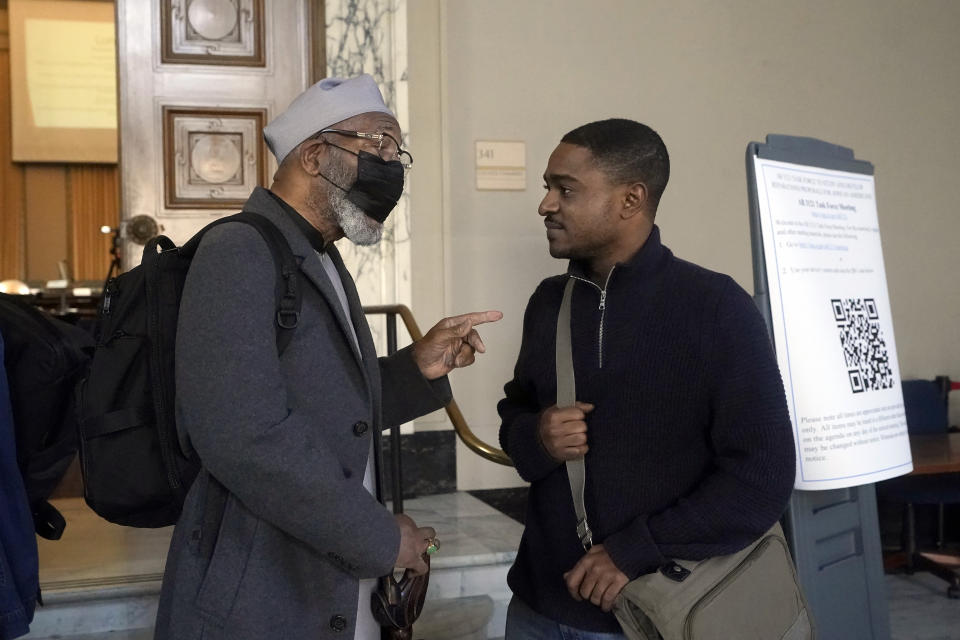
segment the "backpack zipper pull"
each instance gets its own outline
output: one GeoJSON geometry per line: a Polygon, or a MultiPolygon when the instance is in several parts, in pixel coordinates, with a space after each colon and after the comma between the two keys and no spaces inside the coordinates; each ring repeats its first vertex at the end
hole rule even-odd
{"type": "Polygon", "coordinates": [[[114,283],[112,278],[104,288],[101,309],[102,315],[109,315],[111,311],[112,296],[114,292],[114,283]]]}

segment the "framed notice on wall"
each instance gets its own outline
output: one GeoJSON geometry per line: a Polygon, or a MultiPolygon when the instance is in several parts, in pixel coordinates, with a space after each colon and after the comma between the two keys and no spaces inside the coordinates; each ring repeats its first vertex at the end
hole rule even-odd
{"type": "Polygon", "coordinates": [[[12,121],[12,159],[18,162],[58,162],[113,163],[117,162],[117,95],[114,3],[95,0],[9,0],[12,121]]]}
{"type": "Polygon", "coordinates": [[[510,141],[476,140],[475,144],[476,156],[476,190],[498,190],[503,191],[526,190],[525,141],[510,141]]]}

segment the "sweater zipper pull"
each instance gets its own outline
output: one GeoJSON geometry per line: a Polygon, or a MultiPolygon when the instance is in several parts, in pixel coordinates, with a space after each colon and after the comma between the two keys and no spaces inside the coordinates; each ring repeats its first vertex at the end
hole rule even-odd
{"type": "Polygon", "coordinates": [[[605,309],[605,300],[607,292],[606,289],[602,289],[600,293],[601,293],[600,297],[599,310],[602,311],[605,309]]]}

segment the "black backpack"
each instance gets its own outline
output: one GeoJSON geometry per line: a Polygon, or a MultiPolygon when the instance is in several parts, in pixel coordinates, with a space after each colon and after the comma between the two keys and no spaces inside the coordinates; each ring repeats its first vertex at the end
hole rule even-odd
{"type": "Polygon", "coordinates": [[[37,534],[48,539],[59,539],[65,527],[65,520],[47,500],[61,480],[77,453],[77,426],[73,400],[73,390],[85,371],[94,347],[93,336],[81,328],[57,319],[34,307],[19,296],[0,294],[0,333],[5,341],[4,364],[9,382],[18,466],[23,479],[37,534]]]}
{"type": "Polygon", "coordinates": [[[176,523],[186,494],[201,465],[194,452],[184,453],[179,442],[174,413],[174,358],[179,306],[187,271],[202,237],[211,227],[228,222],[240,222],[254,226],[267,243],[277,266],[276,294],[277,306],[277,348],[281,353],[289,342],[299,319],[301,300],[296,273],[299,265],[284,235],[266,218],[253,212],[242,212],[207,225],[179,249],[165,235],[154,238],[145,245],[141,265],[108,281],[98,310],[97,343],[88,374],[78,388],[80,451],[85,501],[98,515],[117,524],[138,527],[161,527],[176,523]]]}

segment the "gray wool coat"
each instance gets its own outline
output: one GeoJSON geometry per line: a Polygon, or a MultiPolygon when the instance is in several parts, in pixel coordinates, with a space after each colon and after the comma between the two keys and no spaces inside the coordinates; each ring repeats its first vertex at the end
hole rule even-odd
{"type": "Polygon", "coordinates": [[[304,235],[267,191],[257,188],[244,208],[265,215],[285,234],[295,255],[303,258],[298,280],[302,290],[302,313],[288,348],[278,357],[275,334],[275,264],[267,246],[254,227],[238,223],[222,224],[205,234],[189,270],[181,302],[176,355],[177,416],[181,437],[198,452],[203,467],[188,495],[170,546],[162,587],[155,638],[167,640],[354,638],[360,579],[384,575],[392,570],[401,539],[394,518],[362,485],[373,434],[443,406],[451,396],[446,378],[431,382],[422,377],[408,349],[378,360],[353,282],[334,247],[328,251],[341,276],[350,305],[348,320],[318,257],[304,235]],[[349,331],[349,321],[356,331],[360,353],[349,331]]]}

